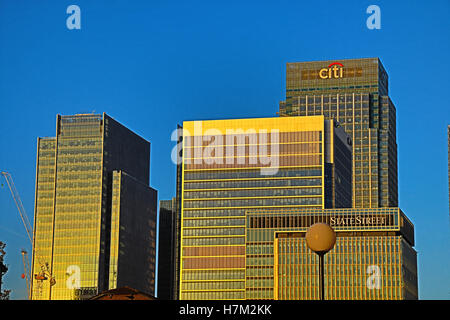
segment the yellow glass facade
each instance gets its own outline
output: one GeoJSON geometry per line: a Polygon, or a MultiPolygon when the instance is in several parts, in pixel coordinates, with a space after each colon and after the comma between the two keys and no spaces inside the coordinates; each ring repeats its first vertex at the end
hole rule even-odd
{"type": "MultiPolygon", "coordinates": [[[[75,299],[84,294],[95,294],[98,282],[98,268],[100,252],[100,234],[102,183],[102,153],[103,139],[101,125],[101,116],[84,117],[83,122],[73,122],[69,119],[60,119],[59,124],[59,133],[56,138],[54,152],[52,156],[42,149],[38,153],[38,177],[36,201],[36,225],[34,250],[36,259],[41,255],[44,263],[48,263],[52,277],[57,280],[54,286],[50,286],[49,281],[43,281],[33,278],[32,295],[33,299],[55,299],[60,300],[75,299]],[[80,285],[84,292],[67,288],[68,271],[69,266],[76,266],[80,268],[80,285]],[[41,159],[55,164],[52,169],[42,167],[41,159]],[[44,177],[54,181],[53,185],[43,181],[44,177]],[[45,237],[46,241],[40,241],[40,237],[45,237]],[[48,253],[43,256],[42,252],[48,253]]],[[[33,265],[33,274],[39,273],[40,263],[35,259],[33,265]]],[[[38,143],[43,149],[44,139],[38,143]]]]}
{"type": "Polygon", "coordinates": [[[324,199],[327,192],[336,205],[351,206],[351,154],[348,138],[334,122],[326,122],[323,116],[312,117],[245,119],[183,122],[182,210],[181,245],[180,299],[245,299],[246,244],[245,239],[245,211],[250,209],[298,207],[323,208],[329,204],[324,199]],[[276,168],[262,155],[276,157],[276,168]],[[341,163],[336,165],[334,155],[342,153],[341,163]],[[338,152],[335,146],[338,140],[341,144],[338,152]],[[265,170],[272,169],[268,175],[265,170]]]}
{"type": "MultiPolygon", "coordinates": [[[[38,139],[35,206],[34,235],[32,272],[32,300],[63,300],[84,299],[107,289],[108,281],[110,243],[113,251],[117,249],[117,244],[110,241],[111,223],[111,204],[112,170],[121,168],[138,176],[142,183],[148,182],[149,162],[149,144],[105,114],[101,115],[87,114],[89,115],[57,116],[57,133],[55,138],[44,138],[38,139]],[[44,269],[46,273],[46,280],[38,276],[44,269]],[[134,153],[129,152],[126,145],[130,145],[134,153]],[[124,153],[119,156],[117,149],[124,153]],[[56,280],[51,285],[50,279],[56,280]]],[[[113,219],[113,237],[117,221],[113,219]]],[[[112,259],[111,264],[118,262],[112,259]]]]}
{"type": "MultiPolygon", "coordinates": [[[[32,275],[37,274],[48,268],[45,266],[51,262],[53,237],[54,201],[55,169],[56,165],[55,159],[56,145],[56,138],[39,138],[37,151],[38,155],[37,161],[35,206],[34,235],[34,243],[33,258],[35,262],[32,266],[32,275]]],[[[48,298],[50,287],[49,281],[40,281],[38,282],[33,280],[32,293],[32,297],[48,298]]]]}
{"type": "Polygon", "coordinates": [[[414,248],[414,227],[399,208],[377,208],[373,209],[305,209],[248,211],[246,220],[247,238],[246,299],[310,300],[319,299],[318,257],[306,245],[305,234],[309,226],[318,222],[325,222],[332,226],[336,233],[337,239],[335,247],[325,255],[325,299],[333,300],[417,299],[417,258],[414,248]]]}
{"type": "Polygon", "coordinates": [[[121,181],[120,172],[113,172],[112,196],[111,219],[111,233],[110,254],[109,277],[109,281],[108,288],[110,289],[117,288],[118,267],[119,247],[120,221],[120,213],[121,191],[121,181]]]}
{"type": "MultiPolygon", "coordinates": [[[[404,279],[402,275],[402,265],[406,256],[411,250],[400,236],[364,236],[362,237],[338,237],[335,248],[325,256],[325,299],[330,300],[393,300],[404,299],[407,295],[404,291],[404,279]],[[374,271],[371,265],[379,269],[379,289],[374,283],[372,287],[367,285],[374,271]]],[[[303,237],[293,238],[276,238],[274,245],[278,247],[275,256],[275,270],[279,272],[275,279],[277,289],[274,298],[281,300],[310,300],[319,299],[318,274],[318,257],[307,248],[306,243],[303,237]]],[[[411,298],[417,298],[417,295],[410,295],[411,298]]]]}

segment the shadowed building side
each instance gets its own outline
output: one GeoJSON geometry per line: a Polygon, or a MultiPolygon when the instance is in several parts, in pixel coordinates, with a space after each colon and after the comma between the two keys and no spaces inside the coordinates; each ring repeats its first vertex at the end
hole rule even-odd
{"type": "Polygon", "coordinates": [[[174,298],[173,292],[174,284],[175,254],[176,247],[175,246],[175,237],[174,237],[176,225],[176,197],[171,200],[160,200],[159,219],[158,263],[158,293],[157,295],[159,299],[168,300],[173,300],[174,298]]]}
{"type": "Polygon", "coordinates": [[[388,95],[388,76],[383,66],[378,58],[364,58],[362,59],[352,59],[321,61],[287,63],[286,70],[286,100],[279,103],[279,113],[280,117],[289,116],[302,116],[323,115],[328,119],[335,119],[342,125],[352,140],[353,168],[353,207],[393,207],[398,206],[398,183],[396,129],[396,109],[388,95]]]}
{"type": "Polygon", "coordinates": [[[157,191],[121,171],[113,171],[113,182],[112,205],[109,268],[109,289],[128,286],[151,295],[155,297],[156,247],[157,191]]]}

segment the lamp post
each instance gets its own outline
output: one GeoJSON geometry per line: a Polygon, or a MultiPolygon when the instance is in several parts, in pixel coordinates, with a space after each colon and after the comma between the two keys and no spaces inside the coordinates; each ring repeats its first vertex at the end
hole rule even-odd
{"type": "Polygon", "coordinates": [[[319,257],[319,280],[320,300],[324,300],[324,255],[334,247],[336,240],[336,235],[334,231],[328,224],[324,223],[315,223],[309,227],[306,233],[306,241],[309,248],[316,253],[319,257]]]}

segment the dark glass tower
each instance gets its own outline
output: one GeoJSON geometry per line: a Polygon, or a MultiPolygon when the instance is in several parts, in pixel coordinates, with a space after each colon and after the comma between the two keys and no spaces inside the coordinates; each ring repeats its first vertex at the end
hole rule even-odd
{"type": "Polygon", "coordinates": [[[158,260],[158,298],[165,300],[174,300],[174,276],[176,244],[176,197],[171,200],[160,200],[159,219],[159,228],[158,260]]]}
{"type": "Polygon", "coordinates": [[[154,295],[156,232],[156,191],[148,186],[149,178],[150,143],[137,135],[104,113],[102,115],[88,114],[68,116],[57,116],[56,137],[38,138],[34,227],[32,299],[83,299],[117,286],[129,286],[154,295]],[[47,279],[33,276],[42,273],[43,269],[48,270],[47,279]]]}
{"type": "Polygon", "coordinates": [[[182,156],[182,148],[183,134],[181,125],[177,125],[176,168],[176,196],[170,200],[160,200],[159,243],[158,282],[158,298],[163,299],[178,300],[179,294],[180,252],[181,230],[181,207],[182,175],[182,166],[181,162],[182,156]]]}
{"type": "Polygon", "coordinates": [[[109,261],[105,261],[109,267],[109,281],[108,290],[127,286],[154,296],[155,292],[156,255],[156,213],[157,191],[122,171],[113,171],[111,216],[109,261]]]}
{"type": "Polygon", "coordinates": [[[329,119],[334,119],[341,123],[353,141],[353,207],[360,208],[393,207],[398,206],[397,155],[396,132],[396,109],[388,95],[388,76],[383,66],[378,58],[366,58],[362,59],[337,60],[291,63],[287,63],[286,78],[286,100],[279,103],[279,116],[300,116],[323,115],[329,119]]]}

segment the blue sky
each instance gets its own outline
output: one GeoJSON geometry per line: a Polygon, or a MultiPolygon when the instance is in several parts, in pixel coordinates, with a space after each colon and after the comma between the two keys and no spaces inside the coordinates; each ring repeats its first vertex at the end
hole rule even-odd
{"type": "MultiPolygon", "coordinates": [[[[150,185],[158,190],[160,199],[172,198],[175,192],[175,166],[171,163],[170,153],[175,144],[169,139],[176,125],[184,120],[274,116],[285,93],[285,66],[287,62],[368,57],[379,57],[388,72],[390,95],[397,109],[397,134],[399,169],[399,192],[400,206],[414,224],[418,254],[419,296],[423,299],[450,299],[450,235],[447,169],[447,126],[450,122],[448,95],[450,80],[450,4],[447,0],[423,1],[198,1],[55,0],[51,1],[0,0],[0,170],[11,171],[29,217],[33,217],[37,136],[55,136],[56,114],[104,112],[152,142],[150,185]],[[369,30],[366,26],[366,8],[373,3],[381,8],[381,30],[369,30]],[[81,30],[70,30],[66,28],[67,6],[77,4],[81,10],[81,30]]],[[[12,289],[12,298],[18,299],[26,297],[25,281],[19,277],[23,272],[20,249],[29,247],[25,232],[8,189],[4,186],[0,191],[0,240],[7,243],[6,261],[10,268],[5,278],[5,288],[12,289]]]]}

